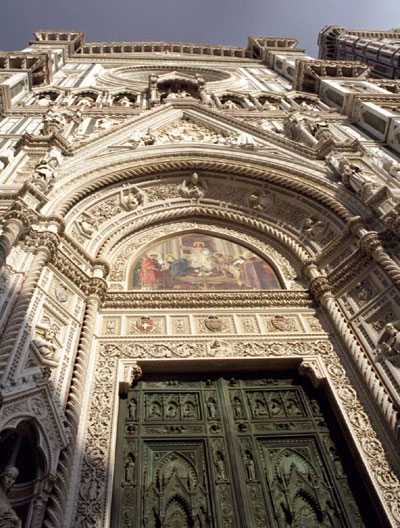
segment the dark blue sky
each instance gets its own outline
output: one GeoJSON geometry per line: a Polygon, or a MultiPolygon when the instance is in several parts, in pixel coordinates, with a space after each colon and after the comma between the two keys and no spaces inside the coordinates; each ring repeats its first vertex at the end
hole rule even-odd
{"type": "Polygon", "coordinates": [[[248,36],[278,36],[298,38],[302,46],[313,56],[317,56],[317,32],[328,23],[356,28],[387,29],[400,26],[400,0],[197,0],[5,0],[1,0],[0,19],[0,50],[18,50],[26,47],[36,29],[67,30],[85,30],[87,42],[112,41],[175,41],[246,46],[248,36]]]}

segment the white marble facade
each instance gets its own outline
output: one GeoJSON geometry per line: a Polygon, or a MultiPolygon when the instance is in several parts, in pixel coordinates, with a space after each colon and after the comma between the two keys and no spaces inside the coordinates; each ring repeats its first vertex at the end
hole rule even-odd
{"type": "Polygon", "coordinates": [[[0,507],[11,516],[8,526],[17,526],[21,516],[25,527],[109,527],[116,439],[119,383],[130,383],[147,361],[161,361],[165,370],[172,361],[186,361],[188,371],[204,360],[212,371],[220,359],[233,362],[260,360],[266,369],[283,361],[327,391],[372,493],[385,526],[400,526],[400,497],[398,439],[398,408],[400,401],[400,267],[398,207],[400,171],[399,157],[400,95],[349,62],[342,69],[326,60],[317,61],[296,48],[296,39],[250,37],[248,48],[162,43],[86,43],[82,32],[36,32],[36,41],[19,54],[0,53],[0,206],[2,214],[0,300],[1,345],[0,350],[1,399],[0,426],[3,459],[0,507]],[[31,450],[35,467],[26,478],[23,465],[31,450]],[[10,469],[7,483],[5,466],[18,467],[20,478],[10,469]]]}

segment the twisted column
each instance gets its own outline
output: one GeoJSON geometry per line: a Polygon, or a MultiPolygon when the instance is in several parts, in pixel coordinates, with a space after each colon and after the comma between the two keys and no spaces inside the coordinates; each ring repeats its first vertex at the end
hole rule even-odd
{"type": "Polygon", "coordinates": [[[90,358],[94,328],[97,314],[106,291],[106,283],[101,277],[94,277],[83,287],[87,294],[87,302],[82,325],[82,329],[75,360],[68,399],[65,412],[66,421],[70,433],[70,437],[67,447],[61,452],[57,470],[57,479],[50,496],[43,526],[47,528],[62,528],[65,512],[65,507],[68,499],[70,479],[75,452],[77,436],[90,358]]]}
{"type": "Polygon", "coordinates": [[[394,433],[397,434],[398,413],[390,397],[375,370],[373,364],[358,341],[353,331],[340,308],[331,290],[331,287],[327,279],[322,275],[313,261],[308,261],[303,270],[310,280],[309,288],[311,293],[328,314],[342,340],[358,368],[364,380],[382,413],[394,433]]]}
{"type": "Polygon", "coordinates": [[[349,220],[347,224],[347,229],[355,236],[359,239],[359,246],[362,251],[368,255],[371,256],[374,261],[381,266],[397,287],[400,288],[400,266],[388,255],[379,239],[378,233],[373,231],[368,231],[363,225],[360,217],[354,217],[349,220]]]}
{"type": "Polygon", "coordinates": [[[6,213],[3,220],[3,231],[0,237],[0,268],[4,265],[7,257],[11,249],[14,245],[29,227],[31,223],[36,219],[35,214],[25,206],[22,202],[16,201],[6,213]]]}
{"type": "Polygon", "coordinates": [[[56,251],[59,242],[59,238],[55,233],[47,232],[32,232],[30,238],[26,241],[27,245],[35,247],[35,256],[26,277],[11,314],[7,322],[7,326],[0,342],[0,374],[3,385],[11,369],[14,365],[9,362],[11,353],[17,343],[17,337],[27,318],[29,306],[41,275],[43,268],[56,251]]]}

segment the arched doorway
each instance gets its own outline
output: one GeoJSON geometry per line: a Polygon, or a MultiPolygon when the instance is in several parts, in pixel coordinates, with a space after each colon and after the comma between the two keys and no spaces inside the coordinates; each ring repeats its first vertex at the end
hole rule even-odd
{"type": "Polygon", "coordinates": [[[202,373],[193,374],[193,365],[163,364],[163,374],[156,365],[144,361],[143,378],[126,391],[121,387],[119,413],[118,438],[114,481],[112,525],[116,527],[170,527],[177,519],[182,527],[293,527],[381,527],[377,514],[365,507],[365,491],[324,391],[315,390],[306,380],[291,369],[281,372],[277,364],[270,370],[259,369],[260,364],[252,366],[230,361],[215,366],[209,361],[202,373]]]}

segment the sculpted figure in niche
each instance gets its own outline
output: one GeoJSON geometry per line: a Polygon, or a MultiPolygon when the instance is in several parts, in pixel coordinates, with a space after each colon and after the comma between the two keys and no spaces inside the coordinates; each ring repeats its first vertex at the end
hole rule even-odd
{"type": "Polygon", "coordinates": [[[135,209],[144,202],[144,194],[137,187],[133,187],[129,189],[122,191],[120,201],[122,207],[127,211],[131,211],[135,209]]]}
{"type": "Polygon", "coordinates": [[[0,476],[0,528],[21,528],[22,524],[16,513],[11,506],[7,496],[9,491],[14,484],[18,476],[19,472],[16,467],[8,465],[0,476]]]}
{"type": "Polygon", "coordinates": [[[193,173],[189,179],[185,179],[182,183],[178,190],[180,196],[184,198],[188,198],[198,200],[202,198],[205,194],[206,190],[200,182],[199,184],[199,177],[197,173],[193,173]]]}
{"type": "Polygon", "coordinates": [[[222,108],[230,110],[234,110],[240,108],[240,106],[236,103],[230,99],[228,99],[222,104],[222,108]]]}
{"type": "Polygon", "coordinates": [[[81,232],[84,236],[88,238],[92,237],[95,232],[96,232],[98,227],[98,223],[97,219],[93,217],[86,213],[85,213],[77,220],[77,224],[81,232]]]}
{"type": "Polygon", "coordinates": [[[245,452],[244,461],[245,466],[246,470],[247,478],[250,481],[256,480],[255,466],[252,454],[248,450],[245,452]]]}
{"type": "Polygon", "coordinates": [[[280,108],[279,103],[276,101],[275,100],[266,98],[263,102],[263,99],[259,100],[262,106],[262,109],[269,110],[279,110],[280,108]]]}
{"type": "Polygon", "coordinates": [[[125,95],[116,100],[115,103],[116,105],[124,107],[130,107],[134,105],[134,102],[129,98],[125,95]]]}
{"type": "Polygon", "coordinates": [[[309,217],[304,220],[303,227],[304,232],[311,240],[315,240],[322,236],[325,230],[325,224],[321,221],[314,217],[309,217]]]}
{"type": "Polygon", "coordinates": [[[57,160],[53,159],[42,159],[36,166],[31,181],[34,185],[38,187],[44,192],[50,187],[56,177],[57,173],[56,168],[58,164],[57,160]]]}
{"type": "Polygon", "coordinates": [[[41,135],[48,135],[55,131],[62,131],[66,125],[68,120],[64,117],[61,113],[57,112],[54,108],[50,107],[43,118],[43,127],[41,131],[41,135]]]}
{"type": "Polygon", "coordinates": [[[135,467],[135,458],[133,453],[129,453],[125,462],[124,479],[126,483],[133,483],[134,481],[135,467]]]}
{"type": "Polygon", "coordinates": [[[226,471],[223,454],[219,451],[216,453],[215,466],[216,466],[217,480],[226,480],[226,471]]]}
{"type": "Polygon", "coordinates": [[[53,100],[50,94],[39,94],[35,97],[34,104],[41,106],[49,106],[53,104],[53,100]]]}
{"type": "Polygon", "coordinates": [[[94,98],[89,96],[81,96],[83,97],[79,97],[76,103],[76,106],[89,108],[93,106],[94,106],[95,102],[94,98]]]}

